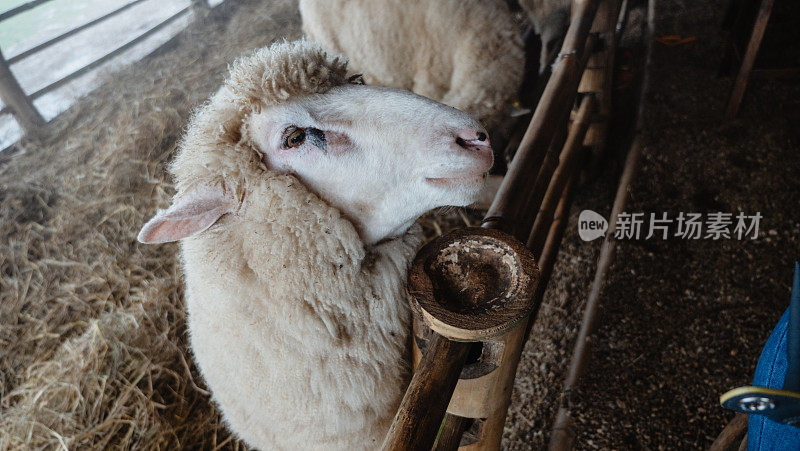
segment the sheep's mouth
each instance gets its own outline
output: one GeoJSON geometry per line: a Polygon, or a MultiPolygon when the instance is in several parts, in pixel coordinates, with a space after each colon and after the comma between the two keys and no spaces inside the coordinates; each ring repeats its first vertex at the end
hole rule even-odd
{"type": "Polygon", "coordinates": [[[478,173],[472,173],[462,174],[444,177],[429,177],[425,178],[426,182],[436,186],[445,187],[472,185],[482,183],[485,179],[487,175],[487,172],[482,172],[478,173]]]}

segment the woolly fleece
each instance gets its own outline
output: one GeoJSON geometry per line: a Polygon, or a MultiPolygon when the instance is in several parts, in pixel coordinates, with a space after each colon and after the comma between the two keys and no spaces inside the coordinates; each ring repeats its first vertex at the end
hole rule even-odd
{"type": "Polygon", "coordinates": [[[181,255],[186,275],[186,298],[191,344],[198,365],[229,427],[253,446],[263,449],[373,449],[380,446],[403,392],[408,377],[407,344],[410,319],[404,286],[407,267],[421,241],[419,226],[414,226],[403,236],[366,248],[352,224],[293,177],[268,171],[247,135],[248,117],[259,109],[298,96],[324,92],[347,82],[346,63],[342,57],[330,57],[316,45],[302,41],[276,43],[236,62],[222,89],[194,115],[171,169],[180,195],[220,185],[238,205],[207,231],[181,241],[181,255]]]}
{"type": "Polygon", "coordinates": [[[320,43],[327,49],[346,55],[354,66],[367,69],[363,76],[367,83],[409,90],[469,113],[490,130],[500,126],[511,110],[523,78],[525,55],[520,32],[504,0],[439,0],[434,2],[397,0],[301,0],[299,4],[305,32],[310,39],[320,43]]]}

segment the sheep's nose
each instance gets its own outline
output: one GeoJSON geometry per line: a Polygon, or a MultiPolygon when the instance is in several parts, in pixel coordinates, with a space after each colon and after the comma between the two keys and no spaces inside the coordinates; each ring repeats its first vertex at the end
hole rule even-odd
{"type": "Polygon", "coordinates": [[[456,132],[456,142],[460,147],[473,150],[479,148],[490,148],[490,144],[488,136],[485,131],[478,129],[473,129],[462,129],[456,132]]]}

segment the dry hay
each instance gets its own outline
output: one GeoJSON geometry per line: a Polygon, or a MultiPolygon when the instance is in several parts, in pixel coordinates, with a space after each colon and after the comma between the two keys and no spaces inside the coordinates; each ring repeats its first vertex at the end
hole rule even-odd
{"type": "Polygon", "coordinates": [[[236,56],[279,37],[300,35],[297,7],[290,0],[230,2],[186,30],[170,47],[139,63],[114,74],[112,80],[84,98],[50,124],[40,135],[20,144],[20,152],[0,169],[0,362],[0,449],[61,448],[150,448],[239,446],[225,431],[191,364],[187,350],[181,289],[181,274],[175,258],[176,245],[142,246],[134,240],[139,227],[159,205],[165,205],[173,192],[164,170],[191,111],[219,86],[227,66],[236,56]]]}
{"type": "MultiPolygon", "coordinates": [[[[164,169],[192,109],[218,88],[227,66],[238,55],[282,37],[295,38],[300,35],[300,20],[293,0],[275,0],[267,2],[228,0],[224,6],[189,27],[169,46],[141,62],[116,73],[105,84],[82,99],[39,134],[18,145],[20,152],[0,167],[0,356],[0,449],[63,448],[244,448],[224,430],[187,352],[180,269],[176,261],[176,245],[142,246],[134,240],[139,228],[156,209],[167,204],[173,192],[164,169]]],[[[476,222],[477,214],[455,210],[425,222],[429,237],[464,221],[476,222]]]]}

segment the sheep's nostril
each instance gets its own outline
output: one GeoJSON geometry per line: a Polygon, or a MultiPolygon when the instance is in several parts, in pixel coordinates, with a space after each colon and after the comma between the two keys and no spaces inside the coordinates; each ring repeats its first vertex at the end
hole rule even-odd
{"type": "Polygon", "coordinates": [[[488,135],[483,131],[472,129],[465,129],[457,131],[455,142],[461,147],[466,148],[485,147],[489,145],[488,140],[488,135]]]}

